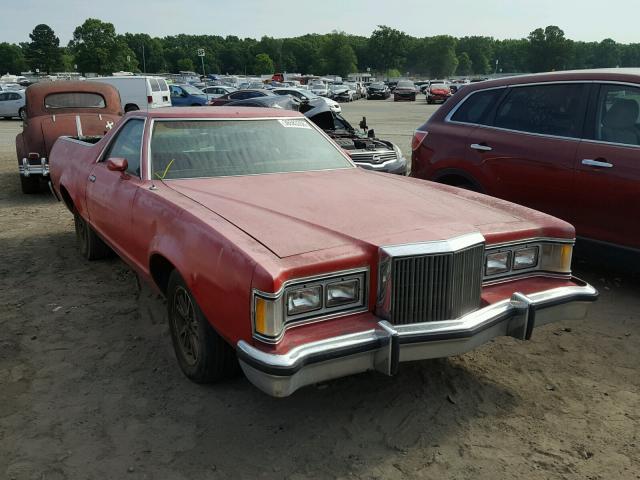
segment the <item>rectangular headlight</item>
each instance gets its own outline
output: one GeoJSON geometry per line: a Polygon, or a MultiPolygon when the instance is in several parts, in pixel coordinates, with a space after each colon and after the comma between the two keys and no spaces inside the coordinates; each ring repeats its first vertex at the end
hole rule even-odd
{"type": "Polygon", "coordinates": [[[504,252],[491,253],[486,256],[485,273],[488,276],[506,272],[510,270],[510,265],[511,251],[502,251],[504,252]]]}
{"type": "Polygon", "coordinates": [[[322,285],[316,285],[318,286],[306,287],[288,291],[286,300],[287,310],[287,315],[292,316],[320,309],[322,305],[322,285]]]}
{"type": "Polygon", "coordinates": [[[513,270],[518,270],[532,268],[536,266],[538,262],[538,246],[521,249],[514,251],[513,270]]]}
{"type": "Polygon", "coordinates": [[[344,281],[328,284],[326,287],[326,307],[332,307],[355,302],[359,300],[360,284],[359,279],[351,279],[353,280],[344,281]]]}

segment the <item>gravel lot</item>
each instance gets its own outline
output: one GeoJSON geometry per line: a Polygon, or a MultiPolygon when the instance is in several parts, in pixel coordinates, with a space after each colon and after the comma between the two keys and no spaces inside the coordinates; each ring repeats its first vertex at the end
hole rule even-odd
{"type": "MultiPolygon", "coordinates": [[[[91,263],[83,260],[76,249],[71,215],[48,194],[26,196],[20,193],[13,139],[21,127],[20,122],[0,120],[0,463],[1,479],[293,479],[501,479],[640,479],[640,280],[637,275],[604,270],[583,259],[576,262],[577,273],[600,288],[601,296],[586,320],[552,324],[536,330],[532,341],[524,343],[506,337],[460,357],[402,365],[399,374],[391,379],[372,372],[306,388],[285,399],[273,399],[261,393],[243,378],[215,386],[198,386],[185,379],[174,361],[162,300],[138,283],[129,269],[117,259],[91,263]]],[[[435,108],[419,102],[360,101],[344,105],[345,116],[356,125],[364,114],[378,136],[396,141],[408,155],[411,133],[435,108]]]]}

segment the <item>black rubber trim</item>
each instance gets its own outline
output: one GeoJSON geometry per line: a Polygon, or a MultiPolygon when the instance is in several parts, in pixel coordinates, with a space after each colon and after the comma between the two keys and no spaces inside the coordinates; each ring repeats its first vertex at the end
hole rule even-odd
{"type": "Polygon", "coordinates": [[[239,359],[266,374],[280,376],[292,376],[305,366],[357,354],[379,349],[381,346],[381,339],[376,339],[360,345],[335,349],[328,352],[322,352],[308,356],[302,358],[290,366],[275,366],[270,364],[266,364],[251,356],[242,350],[236,349],[239,359]]]}
{"type": "Polygon", "coordinates": [[[397,374],[399,366],[400,347],[399,336],[396,331],[390,338],[391,343],[390,348],[390,358],[389,375],[392,376],[397,374]]]}

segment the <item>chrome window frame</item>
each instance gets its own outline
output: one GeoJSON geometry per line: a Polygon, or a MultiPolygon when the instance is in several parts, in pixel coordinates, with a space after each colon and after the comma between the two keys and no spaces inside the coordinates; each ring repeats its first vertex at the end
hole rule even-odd
{"type": "Polygon", "coordinates": [[[104,162],[105,158],[106,152],[117,139],[121,131],[127,123],[133,120],[139,121],[143,121],[143,133],[140,145],[140,173],[138,177],[131,175],[135,178],[139,178],[141,180],[146,180],[143,170],[143,166],[145,166],[144,149],[145,143],[144,138],[146,131],[147,121],[147,117],[142,115],[134,115],[129,118],[119,123],[113,132],[112,137],[100,151],[99,155],[97,157],[96,164],[104,162]]]}
{"type": "Polygon", "coordinates": [[[564,81],[558,80],[543,82],[522,83],[505,85],[483,88],[470,92],[457,103],[447,114],[444,119],[445,123],[464,125],[468,125],[519,134],[574,141],[581,142],[581,141],[598,144],[620,146],[631,148],[640,149],[640,145],[635,145],[597,140],[584,137],[584,128],[579,137],[569,137],[508,129],[491,125],[469,122],[464,122],[452,120],[452,117],[455,113],[468,98],[477,93],[490,90],[543,85],[581,83],[588,84],[605,85],[609,84],[630,86],[640,88],[640,83],[627,82],[611,80],[568,80],[564,81]]]}
{"type": "Polygon", "coordinates": [[[245,177],[263,175],[269,175],[299,173],[318,171],[333,171],[357,169],[358,168],[346,152],[339,147],[328,135],[312,122],[304,116],[292,116],[282,117],[259,117],[245,118],[221,117],[212,118],[200,117],[164,117],[152,118],[149,125],[147,142],[146,145],[147,153],[146,157],[147,179],[151,181],[157,181],[152,176],[152,164],[151,160],[152,154],[151,144],[152,140],[154,127],[156,122],[174,121],[178,122],[191,121],[258,121],[271,120],[275,121],[280,120],[302,120],[307,122],[312,128],[318,132],[328,141],[330,145],[344,157],[350,165],[343,168],[333,168],[310,170],[306,170],[283,172],[259,173],[252,174],[206,177],[195,177],[172,179],[156,179],[161,182],[176,180],[190,180],[206,178],[212,179],[223,178],[245,177]]]}
{"type": "Polygon", "coordinates": [[[279,343],[289,329],[351,315],[365,312],[369,310],[370,290],[370,267],[366,266],[311,276],[285,280],[276,293],[266,292],[255,288],[251,289],[251,325],[253,338],[262,342],[272,344],[279,343]],[[257,332],[255,322],[255,305],[257,296],[269,300],[282,302],[283,330],[277,337],[266,337],[257,332]],[[292,316],[288,316],[285,302],[287,293],[296,287],[311,286],[323,285],[322,294],[322,308],[292,316]],[[359,279],[361,284],[359,301],[331,307],[325,307],[326,285],[338,281],[343,278],[348,279],[359,279]]]}

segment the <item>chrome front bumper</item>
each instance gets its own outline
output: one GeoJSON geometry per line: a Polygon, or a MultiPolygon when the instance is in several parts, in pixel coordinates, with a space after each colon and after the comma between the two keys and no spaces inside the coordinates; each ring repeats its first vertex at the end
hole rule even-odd
{"type": "Polygon", "coordinates": [[[249,380],[264,392],[277,397],[285,397],[306,385],[367,371],[376,370],[387,375],[395,375],[400,362],[445,357],[462,354],[479,346],[498,336],[510,336],[527,341],[531,336],[533,328],[555,321],[584,318],[589,303],[597,299],[599,293],[591,285],[581,282],[577,285],[562,287],[526,295],[516,292],[510,299],[498,302],[454,320],[405,325],[392,325],[386,321],[379,321],[374,329],[326,339],[301,345],[284,354],[267,353],[243,341],[238,342],[237,351],[241,367],[249,380]]]}
{"type": "Polygon", "coordinates": [[[21,176],[28,177],[33,175],[49,176],[49,166],[48,162],[46,158],[41,158],[40,163],[38,164],[30,164],[28,158],[23,158],[22,162],[19,166],[19,171],[21,176]]]}

